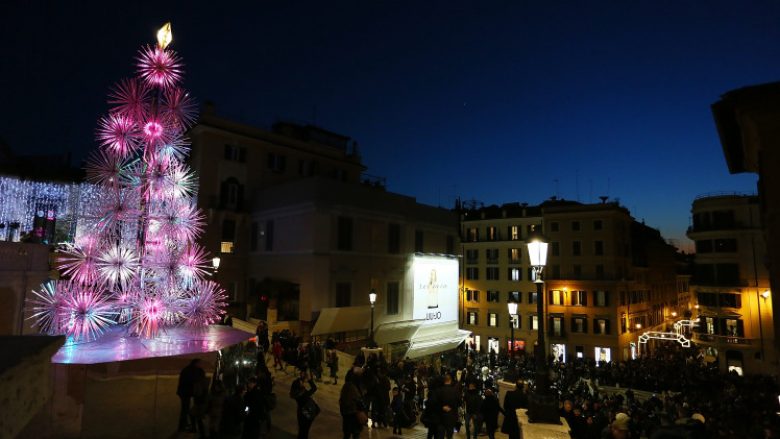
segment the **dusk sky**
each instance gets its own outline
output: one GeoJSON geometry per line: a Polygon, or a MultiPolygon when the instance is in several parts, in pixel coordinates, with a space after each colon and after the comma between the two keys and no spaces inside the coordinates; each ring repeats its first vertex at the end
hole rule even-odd
{"type": "Polygon", "coordinates": [[[153,43],[155,30],[166,21],[173,22],[173,48],[183,56],[186,67],[185,85],[200,102],[213,101],[220,115],[266,128],[278,119],[314,124],[356,139],[369,173],[386,178],[388,190],[416,197],[420,202],[451,207],[457,196],[490,205],[516,201],[536,204],[552,196],[597,203],[600,194],[619,199],[636,217],[687,247],[684,232],[689,223],[691,201],[698,195],[711,192],[755,192],[756,176],[728,174],[709,106],[730,89],[780,80],[780,2],[582,1],[298,1],[281,1],[152,3],[140,2],[4,2],[0,7],[0,137],[19,153],[73,151],[75,164],[93,148],[96,122],[107,110],[106,95],[113,83],[134,73],[134,58],[140,45],[153,43]]]}

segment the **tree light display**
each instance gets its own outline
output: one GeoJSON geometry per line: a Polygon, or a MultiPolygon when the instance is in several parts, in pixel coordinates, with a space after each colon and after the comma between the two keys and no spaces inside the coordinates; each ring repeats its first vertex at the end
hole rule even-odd
{"type": "Polygon", "coordinates": [[[50,334],[65,334],[75,341],[96,340],[109,326],[122,325],[133,335],[152,338],[166,327],[177,325],[203,327],[218,320],[226,304],[225,292],[214,282],[207,279],[210,260],[206,251],[194,242],[203,231],[204,217],[195,206],[196,179],[184,161],[189,151],[185,133],[195,120],[195,106],[188,93],[179,86],[182,76],[182,65],[179,56],[167,47],[171,40],[170,24],[166,24],[158,33],[158,45],[142,47],[137,58],[137,77],[120,81],[109,96],[110,112],[98,123],[97,138],[100,146],[87,165],[88,180],[101,188],[105,196],[83,209],[75,242],[60,251],[56,264],[63,278],[42,285],[32,302],[32,318],[41,331],[50,334]]]}

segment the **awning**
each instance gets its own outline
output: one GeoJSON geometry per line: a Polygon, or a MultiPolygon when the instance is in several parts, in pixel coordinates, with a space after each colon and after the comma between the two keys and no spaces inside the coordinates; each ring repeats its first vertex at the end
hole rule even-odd
{"type": "Polygon", "coordinates": [[[368,330],[370,324],[371,314],[370,306],[356,306],[354,307],[324,308],[321,310],[318,318],[311,332],[312,336],[364,330],[368,330]]]}
{"type": "Polygon", "coordinates": [[[408,320],[406,321],[400,321],[384,323],[377,326],[374,332],[374,339],[378,345],[383,345],[401,342],[405,342],[413,340],[413,339],[425,320],[408,320]]]}
{"type": "Polygon", "coordinates": [[[460,330],[456,321],[435,325],[425,325],[421,326],[413,338],[406,356],[412,359],[450,350],[455,348],[463,342],[471,333],[470,331],[460,330]]]}

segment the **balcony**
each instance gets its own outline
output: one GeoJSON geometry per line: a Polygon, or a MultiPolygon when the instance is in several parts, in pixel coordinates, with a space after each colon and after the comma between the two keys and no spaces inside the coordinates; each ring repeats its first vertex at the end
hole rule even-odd
{"type": "Polygon", "coordinates": [[[753,340],[745,337],[729,336],[701,333],[693,333],[693,341],[696,343],[702,343],[720,345],[726,345],[749,346],[754,344],[753,340]]]}

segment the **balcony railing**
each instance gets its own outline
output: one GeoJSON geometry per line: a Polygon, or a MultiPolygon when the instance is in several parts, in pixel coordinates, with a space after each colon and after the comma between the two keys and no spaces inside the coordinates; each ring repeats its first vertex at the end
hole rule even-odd
{"type": "Polygon", "coordinates": [[[700,333],[693,333],[693,342],[699,342],[725,345],[723,344],[736,345],[752,345],[754,340],[747,338],[743,337],[731,336],[725,336],[712,334],[700,333]]]}

